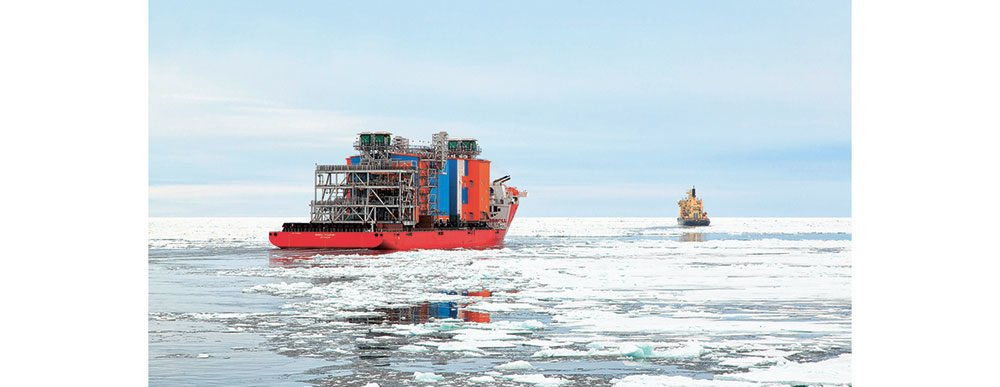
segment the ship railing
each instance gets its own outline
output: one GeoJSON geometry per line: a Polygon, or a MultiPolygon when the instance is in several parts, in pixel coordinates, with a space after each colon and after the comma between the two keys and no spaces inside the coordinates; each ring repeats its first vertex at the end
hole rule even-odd
{"type": "Polygon", "coordinates": [[[310,201],[310,205],[316,207],[340,206],[355,207],[368,206],[372,207],[381,206],[397,206],[412,207],[416,205],[415,203],[397,198],[391,197],[384,198],[380,201],[374,200],[369,200],[368,202],[358,199],[346,199],[324,200],[316,200],[310,201]]]}
{"type": "Polygon", "coordinates": [[[410,185],[385,184],[374,182],[342,182],[340,183],[316,184],[315,188],[319,189],[352,188],[375,189],[393,189],[414,190],[418,187],[410,185]]]}
{"type": "Polygon", "coordinates": [[[370,172],[385,171],[396,172],[401,171],[405,172],[416,171],[418,167],[412,166],[390,165],[316,165],[316,172],[341,171],[365,171],[370,172]]]}
{"type": "Polygon", "coordinates": [[[475,149],[448,149],[447,152],[450,155],[473,157],[480,155],[483,152],[484,148],[478,145],[475,149]]]}

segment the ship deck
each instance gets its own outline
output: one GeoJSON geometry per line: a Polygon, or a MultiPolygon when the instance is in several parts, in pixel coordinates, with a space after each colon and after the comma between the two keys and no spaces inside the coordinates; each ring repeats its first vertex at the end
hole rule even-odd
{"type": "Polygon", "coordinates": [[[379,249],[384,250],[399,250],[456,248],[487,247],[501,244],[507,230],[481,229],[474,230],[460,229],[422,229],[409,231],[339,232],[269,232],[269,241],[274,245],[281,248],[379,249]]]}

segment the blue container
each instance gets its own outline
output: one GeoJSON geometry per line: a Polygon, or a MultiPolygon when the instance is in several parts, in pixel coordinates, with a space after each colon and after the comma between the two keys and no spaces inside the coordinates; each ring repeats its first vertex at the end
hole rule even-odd
{"type": "Polygon", "coordinates": [[[435,215],[443,216],[450,214],[451,206],[451,183],[449,163],[446,163],[445,167],[440,172],[436,180],[436,187],[431,190],[431,193],[435,194],[437,202],[435,215]]]}
{"type": "Polygon", "coordinates": [[[450,197],[448,199],[448,215],[457,215],[461,214],[462,210],[459,206],[462,204],[462,174],[466,170],[462,167],[466,163],[460,163],[459,160],[453,159],[448,159],[448,193],[450,197]]]}

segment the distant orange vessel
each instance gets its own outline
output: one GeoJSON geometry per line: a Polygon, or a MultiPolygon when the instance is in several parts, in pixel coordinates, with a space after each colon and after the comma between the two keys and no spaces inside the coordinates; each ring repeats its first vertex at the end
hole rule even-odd
{"type": "Polygon", "coordinates": [[[710,224],[710,220],[707,215],[703,210],[702,200],[697,198],[695,189],[693,186],[692,189],[687,192],[688,196],[678,202],[680,214],[677,219],[679,225],[688,226],[706,226],[710,224]]]}

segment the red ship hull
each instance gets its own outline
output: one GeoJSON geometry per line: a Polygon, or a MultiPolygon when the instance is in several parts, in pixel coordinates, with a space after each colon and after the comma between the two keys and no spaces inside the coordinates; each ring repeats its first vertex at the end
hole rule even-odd
{"type": "MultiPolygon", "coordinates": [[[[488,229],[469,230],[439,229],[418,229],[411,231],[335,232],[269,232],[269,242],[280,248],[316,248],[339,249],[368,249],[393,250],[467,248],[486,247],[501,245],[508,229],[498,230],[488,229]]],[[[512,204],[507,226],[509,228],[517,209],[517,204],[512,204]]]]}

